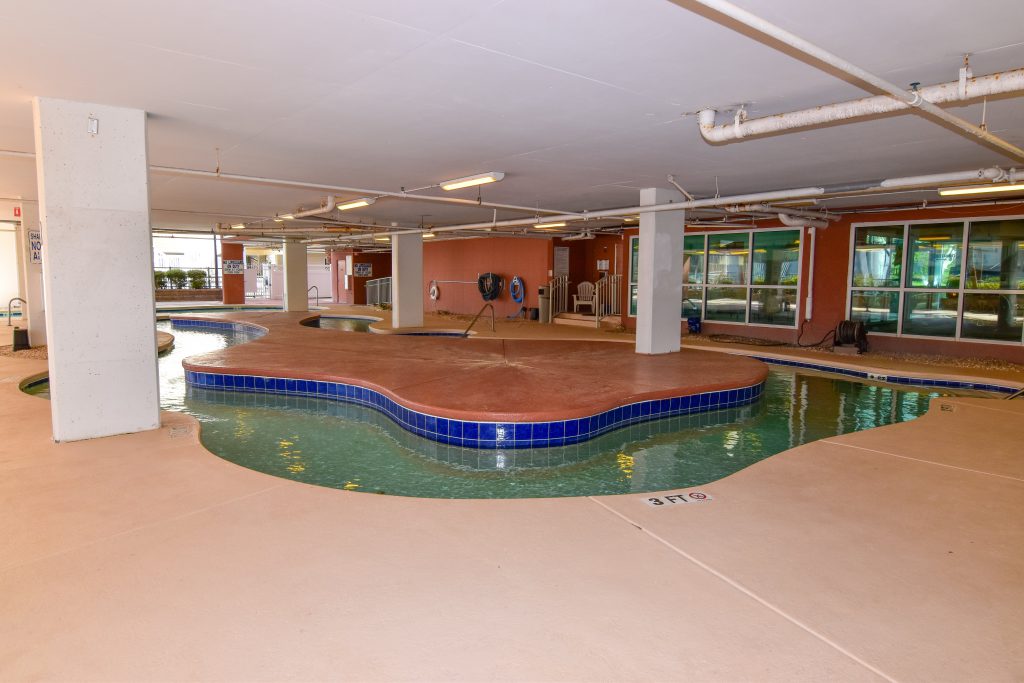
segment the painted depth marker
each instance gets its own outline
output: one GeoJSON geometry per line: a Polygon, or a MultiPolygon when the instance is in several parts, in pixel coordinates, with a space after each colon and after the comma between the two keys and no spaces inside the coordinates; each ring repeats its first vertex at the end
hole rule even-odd
{"type": "Polygon", "coordinates": [[[663,496],[646,498],[645,501],[648,505],[655,506],[670,506],[689,503],[700,503],[709,502],[713,500],[711,496],[699,491],[686,492],[688,493],[671,494],[663,496]]]}

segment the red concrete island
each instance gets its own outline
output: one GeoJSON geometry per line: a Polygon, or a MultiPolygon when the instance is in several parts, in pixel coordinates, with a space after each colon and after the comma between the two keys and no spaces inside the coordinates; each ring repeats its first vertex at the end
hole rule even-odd
{"type": "Polygon", "coordinates": [[[622,425],[672,415],[729,407],[757,401],[768,372],[766,364],[753,359],[687,348],[679,353],[654,356],[637,355],[630,345],[599,342],[445,338],[345,332],[300,325],[318,314],[236,311],[202,316],[174,316],[174,320],[210,320],[260,326],[268,331],[260,338],[216,352],[187,358],[183,363],[190,384],[215,389],[313,395],[371,405],[388,414],[402,426],[426,437],[458,445],[520,447],[555,444],[556,435],[566,443],[582,441],[622,425]],[[470,442],[468,436],[437,426],[448,421],[480,424],[479,444],[470,442]],[[559,424],[557,433],[512,431],[517,425],[559,424]],[[483,423],[498,425],[496,440],[484,444],[483,423]],[[345,396],[338,383],[371,391],[345,396]],[[305,381],[274,384],[270,378],[305,381]]]}

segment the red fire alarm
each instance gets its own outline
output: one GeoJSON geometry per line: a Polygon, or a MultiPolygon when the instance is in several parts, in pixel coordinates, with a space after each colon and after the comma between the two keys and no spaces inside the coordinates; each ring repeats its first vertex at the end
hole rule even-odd
{"type": "Polygon", "coordinates": [[[16,206],[15,208],[14,206],[14,217],[21,217],[21,208],[20,206],[16,206]]]}

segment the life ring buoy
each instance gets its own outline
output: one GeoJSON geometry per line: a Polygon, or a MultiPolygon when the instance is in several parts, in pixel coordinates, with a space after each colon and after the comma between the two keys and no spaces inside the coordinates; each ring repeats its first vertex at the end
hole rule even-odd
{"type": "Polygon", "coordinates": [[[509,293],[514,302],[519,304],[523,303],[525,295],[525,287],[522,279],[517,275],[510,280],[509,293]]]}
{"type": "Polygon", "coordinates": [[[437,284],[432,282],[429,288],[429,296],[432,301],[437,301],[440,297],[440,290],[437,284]]]}

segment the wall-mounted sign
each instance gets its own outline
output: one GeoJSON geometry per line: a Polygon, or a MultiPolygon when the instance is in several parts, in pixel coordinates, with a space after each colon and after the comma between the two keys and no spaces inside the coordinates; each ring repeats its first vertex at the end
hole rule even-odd
{"type": "Polygon", "coordinates": [[[28,247],[30,251],[30,263],[35,264],[41,264],[41,250],[42,248],[41,235],[40,231],[35,230],[27,231],[28,239],[28,247]]]}
{"type": "Polygon", "coordinates": [[[597,259],[597,271],[609,271],[610,260],[608,259],[597,259]]]}
{"type": "Polygon", "coordinates": [[[22,210],[20,206],[15,206],[13,209],[13,213],[14,217],[19,218],[20,218],[22,214],[21,212],[22,210]]]}
{"type": "Polygon", "coordinates": [[[372,263],[353,263],[353,273],[354,277],[368,278],[372,276],[372,263]]]}
{"type": "Polygon", "coordinates": [[[569,274],[569,247],[554,247],[554,273],[555,277],[569,274]]]}
{"type": "Polygon", "coordinates": [[[241,275],[244,273],[243,262],[241,259],[237,260],[225,259],[223,261],[223,270],[222,268],[223,275],[241,275]]]}

